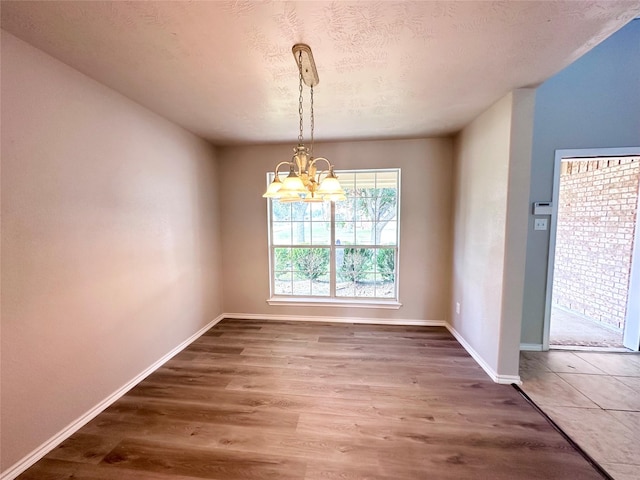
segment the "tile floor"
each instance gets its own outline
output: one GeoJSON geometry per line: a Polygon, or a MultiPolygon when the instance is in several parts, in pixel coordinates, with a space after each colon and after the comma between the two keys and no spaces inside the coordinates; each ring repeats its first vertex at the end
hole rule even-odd
{"type": "Polygon", "coordinates": [[[611,353],[552,350],[548,352],[521,352],[520,372],[523,383],[522,388],[533,401],[616,480],[638,480],[640,476],[640,353],[611,353]]]}

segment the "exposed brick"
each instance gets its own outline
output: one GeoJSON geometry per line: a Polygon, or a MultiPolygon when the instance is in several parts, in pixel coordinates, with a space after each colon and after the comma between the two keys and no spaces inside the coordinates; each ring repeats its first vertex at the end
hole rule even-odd
{"type": "Polygon", "coordinates": [[[623,327],[626,308],[631,257],[636,224],[638,193],[640,178],[640,156],[597,160],[562,162],[561,175],[553,296],[554,302],[588,317],[616,327],[623,327]]]}

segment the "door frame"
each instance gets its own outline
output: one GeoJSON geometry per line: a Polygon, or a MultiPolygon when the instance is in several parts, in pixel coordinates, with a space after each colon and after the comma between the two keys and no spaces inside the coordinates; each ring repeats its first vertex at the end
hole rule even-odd
{"type": "MultiPolygon", "coordinates": [[[[606,148],[576,149],[561,149],[555,150],[552,199],[552,213],[550,219],[549,245],[543,328],[543,351],[549,351],[549,344],[553,281],[555,262],[558,210],[561,164],[563,158],[574,158],[581,159],[603,157],[630,156],[640,155],[640,146],[634,147],[606,148]]],[[[640,332],[640,315],[630,316],[628,307],[625,322],[625,333],[631,320],[631,331],[640,332]]],[[[633,278],[635,284],[640,281],[640,258],[633,255],[630,283],[633,278]]],[[[639,235],[636,234],[634,245],[634,255],[640,248],[639,235]]],[[[640,232],[640,215],[636,216],[636,232],[640,232]]],[[[632,312],[640,313],[640,305],[633,304],[632,312]]]]}
{"type": "MultiPolygon", "coordinates": [[[[636,351],[640,351],[640,294],[634,296],[629,293],[627,301],[627,306],[625,322],[625,326],[623,334],[623,345],[630,350],[636,351]]],[[[640,189],[637,200],[636,220],[634,240],[634,244],[632,248],[632,263],[630,271],[629,288],[628,293],[633,292],[640,292],[640,195],[640,189]]]]}

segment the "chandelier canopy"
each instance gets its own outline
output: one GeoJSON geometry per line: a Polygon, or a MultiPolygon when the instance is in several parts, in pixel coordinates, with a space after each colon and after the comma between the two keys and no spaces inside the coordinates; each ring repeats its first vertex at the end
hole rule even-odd
{"type": "Polygon", "coordinates": [[[275,167],[273,180],[262,197],[277,199],[281,202],[316,202],[345,200],[345,194],[334,171],[334,166],[325,157],[313,157],[314,135],[314,111],[313,102],[314,87],[319,83],[319,79],[312,53],[310,47],[305,44],[296,44],[291,48],[298,67],[299,79],[299,99],[298,103],[299,125],[298,145],[293,149],[294,154],[291,160],[281,162],[275,167]],[[310,147],[304,146],[303,127],[303,83],[310,88],[310,147]],[[289,173],[284,179],[280,178],[280,168],[285,166],[289,167],[289,173]],[[326,163],[326,169],[318,171],[318,165],[326,163]]]}

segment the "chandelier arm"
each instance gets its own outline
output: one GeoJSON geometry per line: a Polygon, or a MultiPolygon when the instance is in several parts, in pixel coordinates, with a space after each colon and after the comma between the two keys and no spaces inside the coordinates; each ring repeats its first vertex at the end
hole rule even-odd
{"type": "Polygon", "coordinates": [[[288,161],[283,161],[279,163],[278,163],[274,171],[275,178],[278,178],[279,173],[279,169],[282,165],[286,165],[291,166],[292,162],[288,161]]]}
{"type": "Polygon", "coordinates": [[[322,170],[317,173],[317,181],[316,181],[318,185],[321,183],[321,177],[324,173],[326,179],[330,172],[329,170],[322,170]]]}
{"type": "Polygon", "coordinates": [[[321,161],[325,161],[327,164],[329,168],[329,170],[333,169],[334,165],[331,164],[326,158],[322,157],[315,157],[317,158],[313,158],[311,162],[311,165],[315,165],[316,162],[321,161]]]}

